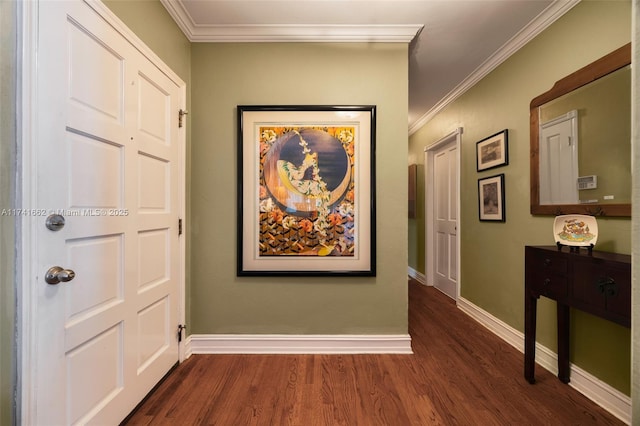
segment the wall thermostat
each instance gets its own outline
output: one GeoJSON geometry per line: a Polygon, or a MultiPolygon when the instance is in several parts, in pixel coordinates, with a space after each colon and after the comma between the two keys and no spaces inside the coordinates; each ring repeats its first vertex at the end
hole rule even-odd
{"type": "Polygon", "coordinates": [[[592,189],[596,189],[597,187],[597,176],[595,175],[589,175],[591,176],[586,176],[578,177],[577,181],[578,185],[578,190],[592,189]]]}

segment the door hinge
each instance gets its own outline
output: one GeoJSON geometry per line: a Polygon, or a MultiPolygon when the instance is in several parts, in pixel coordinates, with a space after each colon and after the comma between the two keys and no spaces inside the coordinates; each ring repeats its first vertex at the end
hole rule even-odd
{"type": "Polygon", "coordinates": [[[187,116],[189,112],[185,110],[181,109],[179,111],[179,128],[182,128],[183,126],[183,119],[186,114],[187,116]]]}
{"type": "Polygon", "coordinates": [[[183,223],[181,217],[178,222],[178,234],[179,236],[182,235],[183,231],[183,223]]]}
{"type": "Polygon", "coordinates": [[[187,326],[183,324],[179,324],[178,327],[177,338],[178,336],[178,343],[180,343],[182,341],[183,331],[186,331],[187,326]]]}

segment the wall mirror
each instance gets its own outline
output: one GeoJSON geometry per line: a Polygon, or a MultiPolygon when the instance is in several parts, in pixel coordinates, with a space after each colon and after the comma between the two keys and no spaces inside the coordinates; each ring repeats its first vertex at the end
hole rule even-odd
{"type": "Polygon", "coordinates": [[[530,139],[531,213],[553,215],[577,213],[581,214],[631,217],[631,45],[628,44],[560,80],[548,91],[534,98],[530,105],[530,139]]]}

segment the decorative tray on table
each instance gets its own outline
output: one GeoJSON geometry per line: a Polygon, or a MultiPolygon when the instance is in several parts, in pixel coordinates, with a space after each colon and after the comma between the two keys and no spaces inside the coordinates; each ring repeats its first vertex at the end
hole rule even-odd
{"type": "Polygon", "coordinates": [[[593,247],[597,241],[598,235],[598,228],[595,216],[573,214],[568,215],[560,215],[555,218],[553,227],[554,231],[554,236],[556,244],[568,246],[589,247],[593,247]]]}

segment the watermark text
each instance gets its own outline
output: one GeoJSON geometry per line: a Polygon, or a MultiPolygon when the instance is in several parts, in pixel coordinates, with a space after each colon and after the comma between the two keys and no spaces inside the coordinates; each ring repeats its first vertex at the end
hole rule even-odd
{"type": "Polygon", "coordinates": [[[129,216],[129,209],[111,208],[86,208],[84,209],[0,209],[0,216],[25,217],[46,217],[53,214],[57,214],[66,217],[96,217],[119,216],[129,216]]]}

